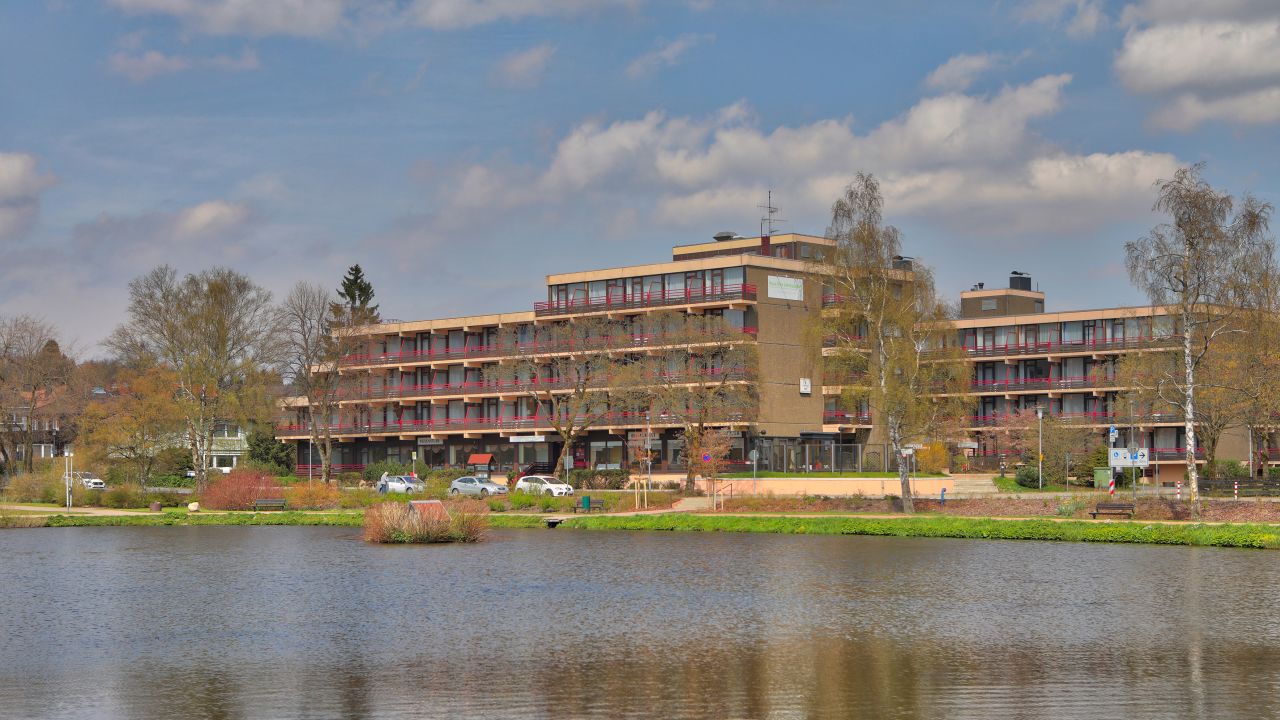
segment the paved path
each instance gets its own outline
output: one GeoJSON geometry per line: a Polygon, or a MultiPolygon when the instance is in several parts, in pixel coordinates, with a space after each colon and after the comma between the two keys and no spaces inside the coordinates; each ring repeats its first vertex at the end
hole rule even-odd
{"type": "Polygon", "coordinates": [[[148,515],[153,513],[147,510],[127,510],[87,507],[74,507],[69,511],[63,507],[52,508],[17,504],[0,505],[0,509],[8,510],[21,511],[25,514],[40,515],[74,514],[79,515],[114,516],[148,515]]]}

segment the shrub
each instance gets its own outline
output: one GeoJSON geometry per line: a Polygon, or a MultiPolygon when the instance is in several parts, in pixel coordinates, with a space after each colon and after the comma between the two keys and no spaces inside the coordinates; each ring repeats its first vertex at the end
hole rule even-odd
{"type": "Polygon", "coordinates": [[[523,492],[511,493],[509,497],[512,510],[525,510],[533,507],[538,504],[539,497],[523,492]]]}
{"type": "Polygon", "coordinates": [[[970,471],[970,462],[968,457],[962,453],[958,453],[953,455],[951,461],[951,468],[952,472],[963,473],[970,471]]]}
{"type": "Polygon", "coordinates": [[[604,489],[622,489],[629,480],[629,472],[625,470],[608,470],[577,469],[567,472],[567,482],[577,490],[604,489]]]}
{"type": "Polygon", "coordinates": [[[152,487],[181,488],[193,488],[195,485],[195,478],[182,475],[155,475],[148,481],[147,486],[152,487]]]}
{"type": "Polygon", "coordinates": [[[487,501],[487,508],[493,512],[503,512],[507,510],[507,503],[504,499],[492,498],[487,501]]]}
{"type": "Polygon", "coordinates": [[[1040,482],[1039,475],[1036,467],[1031,465],[1025,465],[1022,467],[1018,468],[1015,477],[1017,484],[1023,487],[1032,488],[1040,488],[1040,482]]]}
{"type": "Polygon", "coordinates": [[[485,506],[479,502],[454,503],[447,519],[423,514],[413,509],[406,503],[387,502],[372,506],[365,513],[363,537],[366,541],[378,543],[426,543],[449,542],[474,542],[482,540],[489,526],[485,506]]]}
{"type": "MultiPolygon", "coordinates": [[[[544,495],[537,498],[539,508],[541,512],[551,512],[560,510],[563,504],[562,499],[549,495],[544,495]]],[[[572,500],[574,498],[570,497],[568,499],[572,500]]]]}
{"type": "Polygon", "coordinates": [[[312,483],[311,485],[299,484],[284,489],[283,496],[286,501],[286,507],[293,510],[308,509],[312,510],[335,509],[342,505],[342,491],[333,486],[322,483],[312,483]]]}
{"type": "Polygon", "coordinates": [[[948,458],[945,445],[939,442],[928,443],[924,448],[917,451],[918,470],[929,473],[939,473],[947,469],[948,458]]]}
{"type": "Polygon", "coordinates": [[[1217,461],[1216,465],[1217,473],[1216,477],[1227,478],[1245,478],[1249,477],[1249,473],[1248,469],[1244,464],[1237,460],[1227,460],[1223,461],[1217,461]]]}
{"type": "Polygon", "coordinates": [[[156,474],[165,475],[174,475],[183,476],[188,471],[194,469],[190,449],[175,447],[161,450],[157,455],[153,470],[156,474]]]}
{"type": "Polygon", "coordinates": [[[242,510],[251,509],[255,501],[261,499],[282,497],[282,489],[273,476],[263,472],[246,469],[237,469],[230,473],[214,480],[202,494],[202,504],[210,509],[229,510],[242,510]]]}
{"type": "Polygon", "coordinates": [[[107,508],[120,509],[141,507],[143,503],[143,497],[136,487],[131,485],[111,487],[102,493],[102,505],[107,508]]]}

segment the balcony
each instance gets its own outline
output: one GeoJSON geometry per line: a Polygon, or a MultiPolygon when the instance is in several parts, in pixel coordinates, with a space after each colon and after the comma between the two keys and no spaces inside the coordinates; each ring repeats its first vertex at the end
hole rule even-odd
{"type": "Polygon", "coordinates": [[[1123,350],[1167,347],[1174,346],[1182,340],[1178,335],[1125,338],[1064,341],[1052,341],[1029,343],[994,345],[979,347],[964,347],[963,349],[970,358],[1030,355],[1100,352],[1109,352],[1123,350]]]}
{"type": "MultiPolygon", "coordinates": [[[[621,351],[660,347],[670,335],[661,333],[646,334],[634,333],[617,337],[607,336],[580,343],[568,342],[549,342],[507,343],[488,345],[478,345],[452,349],[406,351],[390,353],[354,354],[343,356],[339,361],[340,367],[367,366],[401,366],[453,360],[488,359],[593,351],[604,349],[621,351]]],[[[754,327],[741,327],[740,331],[744,335],[754,338],[759,331],[754,327]]],[[[709,337],[707,342],[714,342],[717,338],[709,337]]]]}
{"type": "Polygon", "coordinates": [[[832,293],[825,293],[822,297],[822,307],[824,308],[836,306],[841,304],[848,300],[848,297],[840,294],[832,293]]]}
{"type": "Polygon", "coordinates": [[[868,411],[823,410],[823,423],[828,424],[851,425],[870,425],[872,421],[871,413],[868,411]]]}
{"type": "MultiPolygon", "coordinates": [[[[520,430],[553,430],[551,418],[545,415],[528,416],[443,418],[431,420],[406,419],[398,421],[371,421],[329,424],[326,428],[335,436],[392,435],[418,433],[433,433],[520,430]]],[[[614,427],[643,427],[647,424],[666,426],[679,424],[680,418],[672,414],[618,411],[608,413],[592,424],[593,428],[614,427]]],[[[278,438],[306,438],[310,432],[308,424],[276,424],[275,433],[278,438]]],[[[713,424],[741,424],[753,421],[748,414],[736,413],[718,420],[713,424]]]]}
{"type": "MultiPolygon", "coordinates": [[[[1046,414],[1047,417],[1073,423],[1089,425],[1116,425],[1123,426],[1129,424],[1131,418],[1128,413],[1108,412],[1089,412],[1085,413],[1058,413],[1046,414]]],[[[1140,412],[1132,417],[1136,423],[1141,425],[1179,423],[1184,422],[1181,412],[1140,412]]],[[[970,416],[970,427],[999,427],[1011,424],[1019,419],[1018,414],[1008,413],[970,416]]]]}
{"type": "MultiPolygon", "coordinates": [[[[559,378],[540,378],[529,380],[492,380],[447,384],[429,384],[386,386],[379,388],[352,388],[343,393],[342,402],[425,398],[446,396],[505,395],[576,388],[576,381],[559,378]]],[[[749,379],[750,374],[743,368],[714,369],[663,373],[653,378],[654,384],[671,383],[695,383],[700,381],[743,380],[749,379]]],[[[589,387],[605,387],[609,385],[608,379],[599,379],[589,387]]]]}
{"type": "Polygon", "coordinates": [[[972,393],[999,393],[1023,391],[1073,390],[1116,386],[1116,380],[1104,376],[1090,375],[1091,376],[1033,378],[994,380],[973,380],[970,387],[972,393]]]}
{"type": "MultiPolygon", "coordinates": [[[[1158,447],[1151,450],[1151,458],[1157,461],[1174,461],[1185,460],[1187,447],[1176,447],[1160,448],[1158,447]]],[[[1195,451],[1195,456],[1197,460],[1204,460],[1204,449],[1199,447],[1195,451]]]]}
{"type": "Polygon", "coordinates": [[[670,290],[658,293],[624,294],[610,296],[534,303],[535,316],[548,316],[643,309],[741,300],[752,301],[756,299],[756,287],[751,284],[734,284],[705,290],[701,289],[670,290]]]}

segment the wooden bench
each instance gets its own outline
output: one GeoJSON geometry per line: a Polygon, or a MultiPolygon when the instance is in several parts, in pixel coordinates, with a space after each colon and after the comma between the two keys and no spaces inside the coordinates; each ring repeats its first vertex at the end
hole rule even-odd
{"type": "Polygon", "coordinates": [[[286,503],[282,497],[277,499],[259,499],[254,501],[254,511],[262,511],[269,510],[284,511],[286,503]]]}
{"type": "Polygon", "coordinates": [[[1089,513],[1095,520],[1098,515],[1126,515],[1132,518],[1134,511],[1134,504],[1130,503],[1098,503],[1093,511],[1089,513]]]}
{"type": "Polygon", "coordinates": [[[572,507],[574,514],[580,511],[587,513],[594,511],[604,512],[604,504],[602,498],[589,498],[587,503],[575,503],[572,507]]]}

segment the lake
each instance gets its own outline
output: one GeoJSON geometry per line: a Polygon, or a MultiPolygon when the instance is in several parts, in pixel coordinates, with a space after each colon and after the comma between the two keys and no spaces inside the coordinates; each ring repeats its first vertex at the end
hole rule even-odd
{"type": "Polygon", "coordinates": [[[1275,607],[1280,555],[1271,552],[1198,548],[858,537],[632,533],[559,530],[495,531],[487,543],[468,546],[370,546],[349,528],[253,527],[164,527],[0,530],[0,716],[8,718],[541,718],[560,717],[643,718],[1280,718],[1280,624],[1275,607]]]}

